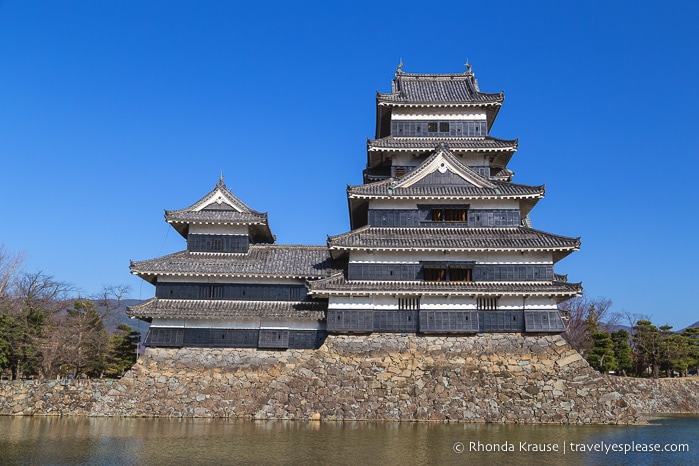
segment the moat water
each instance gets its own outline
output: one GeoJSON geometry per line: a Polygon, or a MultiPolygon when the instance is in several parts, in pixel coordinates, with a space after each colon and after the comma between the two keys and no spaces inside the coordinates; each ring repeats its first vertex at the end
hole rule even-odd
{"type": "Polygon", "coordinates": [[[674,416],[652,420],[650,426],[538,426],[419,423],[365,422],[246,421],[234,420],[54,417],[0,417],[0,464],[83,465],[241,464],[403,464],[465,464],[469,463],[558,465],[563,464],[650,464],[676,465],[699,464],[699,416],[674,416]]]}

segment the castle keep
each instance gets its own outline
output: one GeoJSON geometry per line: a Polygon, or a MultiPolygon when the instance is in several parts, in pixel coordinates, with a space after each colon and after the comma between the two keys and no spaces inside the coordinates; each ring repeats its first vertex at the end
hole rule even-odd
{"type": "Polygon", "coordinates": [[[187,241],[187,250],[163,257],[131,263],[131,271],[155,286],[155,298],[129,309],[131,316],[152,322],[146,345],[173,347],[244,347],[266,349],[319,348],[330,333],[402,333],[468,335],[491,332],[526,333],[562,333],[565,328],[556,304],[582,293],[581,285],[553,272],[555,263],[580,247],[580,238],[565,237],[533,229],[528,215],[545,192],[544,186],[530,186],[512,183],[513,173],[506,166],[517,149],[517,141],[494,138],[489,134],[505,95],[482,93],[470,65],[460,74],[413,74],[402,72],[402,62],[396,70],[390,93],[376,95],[376,136],[367,142],[367,162],[362,185],[347,187],[351,231],[328,239],[326,246],[276,245],[265,214],[253,210],[234,195],[221,179],[212,191],[186,209],[165,212],[165,218],[187,241]]]}

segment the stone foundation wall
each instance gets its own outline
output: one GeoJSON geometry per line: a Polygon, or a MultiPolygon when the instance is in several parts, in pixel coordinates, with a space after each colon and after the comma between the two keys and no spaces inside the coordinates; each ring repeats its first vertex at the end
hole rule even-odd
{"type": "Polygon", "coordinates": [[[148,349],[137,365],[120,380],[87,380],[68,383],[19,381],[0,383],[0,415],[55,415],[219,417],[350,420],[365,419],[525,423],[596,423],[623,424],[640,422],[639,412],[697,412],[699,397],[699,380],[639,380],[603,376],[593,369],[559,336],[525,336],[518,334],[491,334],[475,337],[428,337],[411,335],[384,334],[368,336],[330,336],[320,350],[292,350],[273,352],[238,349],[148,349]]]}
{"type": "Polygon", "coordinates": [[[682,413],[689,414],[699,414],[699,377],[666,379],[644,379],[613,377],[609,377],[610,384],[618,391],[623,398],[638,411],[642,413],[661,414],[678,414],[682,413]]]}

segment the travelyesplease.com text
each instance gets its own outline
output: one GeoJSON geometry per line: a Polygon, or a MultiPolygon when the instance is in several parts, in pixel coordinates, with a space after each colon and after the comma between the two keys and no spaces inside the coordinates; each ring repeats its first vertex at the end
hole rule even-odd
{"type": "Polygon", "coordinates": [[[603,441],[588,443],[571,442],[549,443],[520,441],[519,442],[486,443],[479,441],[457,442],[452,446],[455,453],[481,452],[521,452],[544,453],[589,453],[593,452],[606,454],[615,453],[628,454],[638,452],[660,453],[665,452],[689,452],[689,444],[675,443],[664,444],[656,443],[645,443],[633,441],[629,443],[610,443],[603,441]]]}

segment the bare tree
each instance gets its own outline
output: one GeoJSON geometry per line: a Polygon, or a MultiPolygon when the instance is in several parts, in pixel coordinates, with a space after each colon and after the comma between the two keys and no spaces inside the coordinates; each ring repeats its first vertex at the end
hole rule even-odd
{"type": "Polygon", "coordinates": [[[99,294],[92,298],[92,300],[98,309],[98,312],[102,321],[105,325],[112,322],[114,318],[114,311],[120,308],[123,300],[131,290],[129,286],[121,284],[123,285],[103,285],[103,287],[99,294]]]}
{"type": "Polygon", "coordinates": [[[72,359],[69,353],[70,344],[73,334],[66,321],[66,316],[63,314],[56,314],[50,318],[46,325],[44,337],[41,339],[40,346],[41,357],[40,370],[40,374],[42,378],[53,378],[57,376],[66,376],[68,371],[64,369],[72,359]]]}
{"type": "Polygon", "coordinates": [[[101,375],[106,366],[108,336],[101,317],[92,301],[79,299],[74,303],[73,308],[67,310],[66,326],[71,332],[71,337],[68,346],[71,355],[70,364],[74,376],[78,377],[83,375],[92,376],[101,375]]]}
{"type": "Polygon", "coordinates": [[[10,286],[11,292],[8,298],[11,305],[4,309],[3,324],[0,328],[0,338],[3,338],[7,349],[7,362],[4,366],[10,369],[12,379],[25,376],[42,375],[41,365],[43,356],[41,350],[44,340],[49,334],[50,321],[61,311],[65,309],[69,301],[67,297],[72,290],[71,286],[41,272],[21,274],[13,280],[10,286]]]}
{"type": "Polygon", "coordinates": [[[13,254],[7,251],[3,245],[0,245],[0,312],[2,312],[11,300],[12,288],[24,259],[22,254],[13,254]]]}
{"type": "Polygon", "coordinates": [[[620,319],[620,315],[610,311],[612,305],[612,301],[606,298],[590,298],[585,295],[573,298],[560,304],[559,308],[567,322],[567,329],[564,335],[573,348],[577,350],[582,354],[586,354],[590,349],[592,342],[592,333],[601,331],[608,332],[613,329],[620,319]]]}

